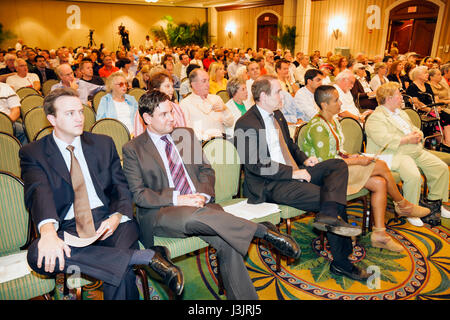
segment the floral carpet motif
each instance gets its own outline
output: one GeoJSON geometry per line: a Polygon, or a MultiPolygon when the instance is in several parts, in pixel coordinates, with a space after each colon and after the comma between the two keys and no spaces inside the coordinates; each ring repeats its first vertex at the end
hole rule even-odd
{"type": "MultiPolygon", "coordinates": [[[[354,281],[348,278],[332,274],[328,269],[332,259],[327,242],[324,249],[320,242],[320,234],[312,228],[312,216],[296,220],[292,225],[292,235],[300,245],[302,252],[300,259],[288,265],[284,259],[281,263],[281,270],[277,272],[275,255],[262,242],[258,241],[251,245],[246,260],[247,269],[261,299],[268,300],[432,300],[450,299],[450,231],[447,226],[431,227],[427,224],[420,228],[412,226],[404,219],[387,221],[387,230],[403,247],[405,251],[398,253],[372,247],[370,243],[370,233],[355,239],[351,262],[371,273],[371,277],[365,282],[354,281]]],[[[217,259],[214,248],[195,254],[191,254],[173,261],[183,269],[186,281],[182,299],[189,300],[200,299],[204,300],[227,299],[224,295],[218,295],[217,259]]],[[[149,278],[151,300],[169,299],[168,290],[158,281],[149,278]]],[[[101,282],[99,281],[84,287],[83,299],[102,299],[101,282]]],[[[351,220],[360,224],[362,208],[358,205],[353,204],[347,208],[351,220]]],[[[62,279],[58,281],[55,299],[74,299],[74,291],[64,296],[62,289],[62,279]]],[[[138,288],[142,294],[142,286],[137,279],[138,288]]]]}

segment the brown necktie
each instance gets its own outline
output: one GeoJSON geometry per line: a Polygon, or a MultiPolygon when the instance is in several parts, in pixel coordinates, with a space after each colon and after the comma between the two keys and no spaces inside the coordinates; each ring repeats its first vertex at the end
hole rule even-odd
{"type": "Polygon", "coordinates": [[[80,238],[86,238],[94,236],[96,233],[91,210],[86,186],[82,172],[79,163],[74,154],[74,147],[70,144],[67,148],[71,154],[71,166],[70,173],[75,196],[74,203],[74,213],[76,224],[76,229],[78,234],[80,238]]]}
{"type": "Polygon", "coordinates": [[[269,115],[271,116],[274,126],[278,133],[278,137],[280,145],[280,148],[282,152],[283,157],[285,160],[286,165],[292,166],[294,171],[299,169],[289,150],[287,145],[285,141],[280,127],[277,120],[275,119],[274,114],[269,115]]]}

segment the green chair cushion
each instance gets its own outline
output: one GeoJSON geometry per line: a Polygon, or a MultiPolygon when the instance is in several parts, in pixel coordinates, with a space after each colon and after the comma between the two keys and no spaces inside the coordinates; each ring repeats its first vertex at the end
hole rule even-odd
{"type": "Polygon", "coordinates": [[[287,205],[283,205],[279,204],[280,210],[281,210],[280,217],[283,219],[288,219],[296,217],[302,215],[306,214],[306,211],[301,210],[287,205]]]}
{"type": "Polygon", "coordinates": [[[209,246],[210,245],[198,237],[178,238],[174,238],[162,237],[154,236],[154,245],[163,246],[167,247],[171,254],[172,259],[192,252],[209,246]]]}
{"type": "Polygon", "coordinates": [[[362,189],[358,192],[354,194],[348,195],[347,196],[347,201],[350,201],[356,199],[360,197],[365,196],[369,194],[369,191],[366,189],[364,188],[362,189]]]}
{"type": "Polygon", "coordinates": [[[31,273],[23,277],[6,282],[0,284],[0,300],[27,300],[39,296],[43,295],[52,291],[55,287],[55,279],[46,277],[38,274],[33,271],[31,273]]]}

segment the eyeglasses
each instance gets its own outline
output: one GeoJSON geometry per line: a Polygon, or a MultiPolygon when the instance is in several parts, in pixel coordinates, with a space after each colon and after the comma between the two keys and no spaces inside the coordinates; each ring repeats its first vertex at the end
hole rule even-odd
{"type": "Polygon", "coordinates": [[[121,87],[122,89],[122,87],[126,87],[127,85],[127,83],[123,82],[118,83],[114,84],[117,85],[121,87]]]}

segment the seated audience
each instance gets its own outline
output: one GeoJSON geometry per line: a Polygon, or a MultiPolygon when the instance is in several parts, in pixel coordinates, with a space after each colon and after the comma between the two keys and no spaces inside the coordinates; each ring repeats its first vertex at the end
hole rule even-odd
{"type": "Polygon", "coordinates": [[[47,63],[44,56],[38,54],[35,58],[36,63],[34,68],[29,71],[36,74],[37,74],[39,78],[41,86],[42,88],[42,84],[51,79],[55,79],[57,80],[58,78],[54,70],[47,67],[47,63]]]}
{"type": "Polygon", "coordinates": [[[207,140],[213,137],[222,136],[225,134],[225,128],[233,126],[234,122],[233,114],[227,108],[220,97],[216,95],[209,94],[209,77],[207,72],[200,68],[192,71],[189,76],[189,81],[192,89],[192,93],[184,99],[180,101],[180,106],[184,113],[186,121],[186,126],[192,128],[199,140],[207,140]]]}
{"type": "Polygon", "coordinates": [[[306,85],[305,84],[305,81],[304,76],[307,70],[312,68],[309,64],[309,57],[305,55],[303,55],[299,63],[299,65],[296,69],[294,75],[296,81],[302,86],[306,85]]]}
{"type": "Polygon", "coordinates": [[[333,75],[336,76],[343,71],[347,69],[349,60],[344,56],[342,56],[337,60],[336,65],[336,66],[333,72],[333,75]]]}
{"type": "Polygon", "coordinates": [[[388,73],[387,78],[390,81],[396,82],[400,84],[401,84],[401,90],[405,92],[409,86],[409,82],[407,77],[403,74],[404,70],[404,63],[401,61],[395,61],[391,66],[388,73]]]}
{"type": "Polygon", "coordinates": [[[101,98],[97,112],[96,121],[105,118],[111,118],[116,119],[123,123],[127,128],[131,135],[134,131],[134,121],[138,106],[137,100],[133,96],[126,94],[127,90],[127,82],[122,72],[116,72],[109,76],[106,82],[106,88],[107,94],[101,98]]]}
{"type": "Polygon", "coordinates": [[[174,66],[173,61],[169,60],[165,60],[163,63],[163,66],[168,73],[171,77],[173,82],[173,86],[176,91],[178,92],[180,89],[181,82],[179,77],[174,73],[174,66]]]}
{"type": "MultiPolygon", "coordinates": [[[[174,127],[186,127],[186,122],[185,117],[183,112],[175,98],[174,92],[173,83],[169,75],[165,72],[159,72],[152,75],[148,82],[148,91],[155,90],[161,91],[166,94],[169,98],[173,114],[174,123],[174,127]]],[[[135,137],[139,135],[145,131],[145,124],[139,113],[140,112],[136,112],[134,123],[134,135],[135,137]]]]}
{"type": "Polygon", "coordinates": [[[244,65],[240,63],[240,58],[239,54],[235,54],[231,63],[228,65],[227,70],[228,78],[231,78],[236,76],[236,73],[239,67],[244,65]]]}
{"type": "Polygon", "coordinates": [[[150,71],[151,67],[148,65],[144,65],[138,72],[136,76],[133,80],[132,83],[132,87],[135,88],[140,88],[146,90],[148,90],[148,82],[150,78],[150,71]]]}
{"type": "Polygon", "coordinates": [[[424,221],[434,226],[440,223],[440,216],[450,218],[450,212],[441,204],[448,201],[449,172],[447,164],[425,149],[421,142],[423,135],[419,128],[414,126],[406,112],[401,109],[402,99],[398,83],[389,82],[377,89],[377,100],[380,105],[369,118],[365,126],[367,137],[367,153],[377,153],[386,146],[382,154],[392,155],[391,170],[399,173],[402,181],[403,195],[407,200],[415,205],[419,204],[430,209],[431,213],[422,219],[414,218],[407,218],[410,223],[417,226],[422,226],[424,221]],[[427,198],[419,201],[421,190],[422,179],[421,172],[426,176],[427,186],[429,190],[427,198]]]}
{"type": "Polygon", "coordinates": [[[252,106],[254,103],[253,98],[251,92],[251,87],[253,83],[260,75],[260,69],[259,64],[255,61],[251,61],[247,66],[247,73],[249,77],[246,81],[247,93],[248,97],[245,103],[252,106]]]}
{"type": "Polygon", "coordinates": [[[83,104],[88,104],[88,98],[92,97],[97,92],[105,89],[105,87],[94,84],[88,82],[74,77],[74,73],[72,69],[69,64],[65,63],[59,65],[56,69],[56,73],[61,80],[60,82],[52,86],[51,91],[61,88],[71,88],[77,91],[81,100],[83,104]]]}
{"type": "Polygon", "coordinates": [[[358,105],[360,109],[375,109],[378,104],[375,98],[376,93],[372,90],[367,80],[365,67],[360,63],[356,63],[353,67],[353,71],[355,74],[355,81],[354,85],[351,90],[352,95],[354,100],[358,105]]]}
{"type": "Polygon", "coordinates": [[[383,62],[375,64],[374,69],[374,74],[370,82],[370,86],[373,91],[376,91],[378,87],[385,83],[389,82],[389,80],[386,76],[387,70],[387,64],[383,62]]]}
{"type": "Polygon", "coordinates": [[[222,64],[217,62],[213,62],[209,67],[209,72],[210,84],[209,93],[211,94],[215,94],[219,91],[226,90],[227,86],[227,79],[223,76],[225,76],[225,72],[224,65],[222,64]]]}
{"type": "Polygon", "coordinates": [[[230,98],[225,105],[232,114],[234,118],[234,122],[233,125],[226,128],[226,132],[227,136],[233,136],[234,130],[234,125],[239,118],[252,106],[248,102],[248,95],[246,83],[242,78],[235,77],[228,80],[226,89],[230,98]]]}
{"type": "Polygon", "coordinates": [[[406,200],[400,193],[387,165],[384,161],[369,157],[356,154],[349,154],[343,149],[344,137],[339,120],[335,117],[340,111],[340,105],[339,94],[333,86],[321,86],[316,89],[314,98],[321,111],[308,122],[303,147],[305,154],[310,157],[314,156],[320,161],[337,158],[342,159],[347,163],[349,172],[348,176],[347,195],[355,194],[365,187],[371,192],[371,207],[374,220],[374,225],[371,237],[371,243],[373,247],[381,248],[397,252],[404,251],[403,247],[385,232],[385,217],[387,202],[387,193],[391,196],[394,202],[395,210],[400,216],[413,217],[423,217],[429,214],[430,210],[414,205],[406,200]]]}
{"type": "Polygon", "coordinates": [[[80,80],[82,80],[96,85],[103,86],[104,84],[104,80],[99,76],[94,74],[93,64],[91,60],[89,59],[83,59],[80,63],[80,70],[81,76],[80,80]]]}
{"type": "Polygon", "coordinates": [[[317,88],[322,85],[323,74],[320,70],[316,69],[310,69],[306,71],[304,78],[305,80],[305,86],[298,90],[295,96],[295,101],[297,106],[305,116],[301,119],[306,122],[310,121],[320,110],[316,103],[314,99],[314,93],[317,88]]]}
{"type": "Polygon", "coordinates": [[[184,286],[184,278],[181,270],[169,260],[167,247],[156,246],[143,250],[138,249],[139,227],[133,215],[132,199],[113,140],[107,136],[83,132],[84,117],[82,104],[75,91],[69,88],[63,88],[51,92],[44,100],[44,111],[54,129],[52,133],[35,142],[24,146],[19,153],[24,190],[25,204],[31,215],[37,230],[37,236],[27,249],[27,262],[34,272],[55,278],[58,273],[74,274],[74,269],[81,273],[102,281],[104,300],[139,300],[139,293],[136,283],[135,266],[146,265],[158,274],[175,294],[180,295],[184,286]],[[99,240],[85,246],[70,246],[63,240],[65,232],[83,239],[96,236],[99,240]]]}
{"type": "Polygon", "coordinates": [[[337,90],[339,94],[339,98],[342,104],[340,114],[339,112],[339,117],[349,117],[353,118],[361,123],[365,122],[365,118],[374,110],[367,110],[362,113],[360,111],[356,106],[351,92],[351,88],[353,88],[356,79],[353,73],[349,70],[345,70],[336,75],[334,86],[337,90]]]}
{"type": "MultiPolygon", "coordinates": [[[[181,82],[180,89],[180,94],[181,98],[185,98],[186,96],[192,92],[191,86],[190,85],[189,78],[185,78],[185,80],[181,82]]],[[[189,64],[189,65],[187,68],[187,73],[188,77],[193,70],[200,68],[201,67],[195,64],[189,64]]]]}
{"type": "Polygon", "coordinates": [[[7,84],[0,82],[0,112],[6,113],[13,123],[14,133],[23,146],[28,142],[28,140],[25,134],[24,129],[22,122],[16,121],[21,117],[20,109],[21,105],[19,96],[15,93],[13,89],[7,84]]]}
{"type": "Polygon", "coordinates": [[[40,80],[37,74],[29,72],[27,62],[23,59],[19,58],[15,60],[15,68],[17,71],[17,73],[11,76],[6,79],[6,83],[12,88],[16,91],[21,88],[26,87],[30,87],[35,89],[39,91],[41,86],[40,84],[40,80]]]}
{"type": "MultiPolygon", "coordinates": [[[[215,248],[220,271],[227,298],[235,300],[257,300],[258,295],[246,268],[244,260],[253,237],[264,239],[283,254],[297,259],[301,253],[297,243],[292,237],[281,233],[270,222],[257,223],[237,217],[224,211],[222,207],[214,202],[215,173],[202,152],[202,147],[191,128],[174,128],[171,107],[168,96],[155,89],[142,96],[139,102],[139,111],[146,124],[145,133],[130,141],[123,147],[124,161],[124,171],[137,208],[137,216],[141,232],[141,241],[146,248],[151,248],[154,244],[154,236],[184,238],[196,235],[215,248]],[[181,157],[181,150],[185,145],[194,152],[188,152],[184,149],[181,157]]],[[[193,72],[203,72],[207,79],[207,73],[202,68],[193,72]]]]}
{"type": "Polygon", "coordinates": [[[275,70],[282,89],[284,91],[285,91],[289,92],[293,97],[299,89],[299,88],[295,83],[295,82],[294,78],[291,78],[289,71],[289,67],[290,63],[288,60],[284,59],[279,59],[275,64],[275,70]]]}
{"type": "Polygon", "coordinates": [[[111,56],[110,55],[106,56],[106,54],[103,60],[103,67],[100,68],[98,72],[99,72],[99,76],[103,78],[107,78],[113,73],[119,71],[119,68],[113,65],[113,60],[111,56]]]}
{"type": "MultiPolygon", "coordinates": [[[[420,66],[413,69],[410,73],[410,77],[413,82],[409,86],[406,92],[412,98],[415,108],[419,110],[419,113],[427,113],[436,118],[435,110],[426,106],[439,101],[435,97],[431,86],[428,82],[429,78],[428,68],[425,66],[420,66]]],[[[444,140],[441,144],[441,149],[446,152],[450,152],[450,115],[445,110],[438,106],[437,111],[439,114],[441,127],[443,128],[444,140]]]]}
{"type": "Polygon", "coordinates": [[[121,58],[116,64],[116,68],[117,66],[120,70],[118,71],[121,72],[124,76],[126,80],[128,88],[130,88],[132,87],[132,83],[135,76],[135,75],[130,69],[130,68],[132,64],[131,60],[127,58],[121,58]]]}
{"type": "Polygon", "coordinates": [[[317,230],[327,231],[327,237],[333,259],[330,268],[330,272],[361,281],[370,277],[366,271],[357,267],[348,260],[349,256],[353,250],[350,236],[358,236],[361,232],[361,228],[347,224],[346,203],[346,194],[348,179],[348,173],[347,164],[341,159],[332,159],[320,162],[314,157],[308,157],[290,137],[287,123],[279,109],[281,103],[280,92],[283,92],[276,76],[266,75],[258,78],[252,85],[252,92],[256,105],[249,110],[236,122],[234,137],[240,158],[244,165],[244,173],[243,192],[249,203],[261,203],[266,201],[291,206],[301,210],[317,212],[313,225],[317,230]]]}
{"type": "Polygon", "coordinates": [[[447,82],[443,77],[440,70],[435,68],[432,68],[428,70],[429,76],[429,83],[432,89],[434,95],[436,99],[436,101],[445,103],[450,104],[450,87],[447,82]]]}

